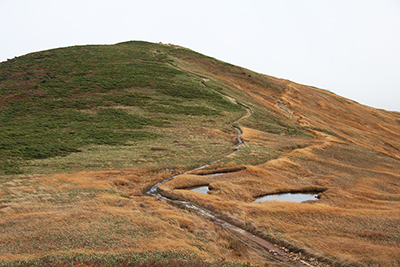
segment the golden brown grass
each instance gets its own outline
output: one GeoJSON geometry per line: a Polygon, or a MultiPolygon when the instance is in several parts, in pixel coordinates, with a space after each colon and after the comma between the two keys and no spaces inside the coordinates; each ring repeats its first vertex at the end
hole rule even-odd
{"type": "MultiPolygon", "coordinates": [[[[239,122],[246,143],[239,151],[205,170],[180,176],[160,186],[160,191],[167,196],[194,202],[260,235],[295,249],[355,266],[400,266],[400,113],[370,108],[338,96],[330,92],[259,74],[238,67],[230,66],[202,57],[186,55],[175,59],[176,66],[208,79],[205,83],[223,85],[223,92],[252,108],[274,114],[283,126],[307,131],[309,135],[286,132],[274,133],[263,131],[263,122],[249,118],[239,122]],[[253,203],[255,197],[271,193],[310,190],[323,191],[319,200],[305,203],[277,202],[253,203]],[[206,195],[184,189],[207,184],[211,189],[206,195]],[[205,175],[221,171],[226,174],[210,177],[205,175]],[[280,85],[278,89],[268,85],[280,85]]],[[[43,177],[31,176],[27,177],[9,176],[3,179],[0,190],[1,259],[31,258],[47,254],[66,254],[76,252],[106,252],[171,250],[180,250],[198,254],[203,258],[216,259],[223,257],[229,260],[259,264],[270,263],[239,243],[224,230],[196,215],[169,205],[162,200],[144,194],[149,187],[165,178],[203,165],[228,154],[235,145],[235,134],[226,124],[237,119],[240,114],[227,115],[218,122],[188,117],[187,123],[172,123],[171,127],[157,129],[165,136],[153,142],[138,142],[136,146],[115,148],[104,146],[95,146],[96,153],[83,152],[63,158],[33,161],[26,172],[51,174],[71,171],[75,173],[43,177]],[[64,162],[71,162],[70,169],[58,169],[58,165],[69,166],[64,162]],[[169,150],[151,150],[150,147],[161,147],[169,150]],[[128,163],[119,159],[123,157],[131,159],[128,163]]]]}
{"type": "MultiPolygon", "coordinates": [[[[285,85],[287,89],[278,94],[237,77],[220,75],[215,68],[213,74],[207,73],[211,77],[222,80],[243,94],[241,98],[259,102],[267,108],[275,109],[314,136],[314,139],[270,134],[248,127],[241,127],[246,146],[227,159],[209,168],[211,173],[216,168],[252,163],[246,169],[236,173],[230,173],[210,178],[194,176],[185,176],[164,185],[169,195],[193,201],[216,212],[233,217],[239,225],[246,219],[256,225],[258,232],[274,239],[289,243],[317,255],[322,255],[345,263],[357,265],[396,266],[400,265],[400,227],[400,174],[400,127],[398,123],[399,113],[373,109],[342,98],[329,92],[270,77],[268,78],[285,85]],[[254,197],[269,193],[296,191],[306,191],[310,189],[324,190],[318,202],[304,203],[275,202],[253,203],[254,197]],[[179,189],[199,184],[208,184],[212,190],[206,195],[179,189]],[[272,152],[281,152],[275,157],[269,158],[272,152]],[[257,158],[257,162],[250,160],[253,156],[257,158]]],[[[206,73],[206,68],[196,61],[197,72],[206,73]]],[[[240,95],[237,91],[232,90],[232,95],[240,95]]],[[[245,120],[242,124],[247,125],[245,120]]]]}
{"type": "Polygon", "coordinates": [[[49,255],[72,255],[76,253],[121,253],[133,251],[181,251],[194,254],[211,262],[216,261],[222,258],[232,261],[246,262],[255,257],[263,263],[263,260],[247,249],[242,247],[227,233],[222,228],[204,220],[194,214],[168,205],[163,200],[143,195],[143,189],[168,176],[172,173],[151,173],[143,168],[117,171],[78,172],[73,174],[60,174],[48,177],[40,177],[29,179],[21,177],[3,184],[0,210],[1,240],[1,251],[0,260],[32,259],[49,255]]]}

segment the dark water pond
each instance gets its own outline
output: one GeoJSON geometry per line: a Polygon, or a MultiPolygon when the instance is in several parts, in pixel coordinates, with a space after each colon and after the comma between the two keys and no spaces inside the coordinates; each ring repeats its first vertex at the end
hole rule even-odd
{"type": "Polygon", "coordinates": [[[200,186],[198,187],[188,188],[189,190],[200,193],[207,194],[208,190],[209,192],[209,187],[207,186],[200,186]]]}
{"type": "Polygon", "coordinates": [[[260,202],[271,201],[275,200],[278,201],[282,201],[301,202],[313,200],[317,200],[318,195],[314,193],[288,193],[284,194],[279,194],[269,195],[257,198],[256,198],[255,202],[260,202]]]}

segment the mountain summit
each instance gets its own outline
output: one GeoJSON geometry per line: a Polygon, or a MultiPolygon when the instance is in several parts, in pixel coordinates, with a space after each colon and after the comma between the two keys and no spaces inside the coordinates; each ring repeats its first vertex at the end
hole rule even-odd
{"type": "Polygon", "coordinates": [[[118,266],[132,262],[170,264],[203,264],[233,266],[237,263],[274,264],[275,260],[301,266],[301,261],[318,266],[398,266],[400,251],[400,113],[371,108],[325,90],[258,73],[205,56],[180,46],[132,41],[111,45],[93,45],[68,47],[33,53],[0,63],[0,221],[1,227],[0,265],[51,263],[54,259],[64,264],[83,262],[90,266],[103,262],[118,266]],[[187,202],[266,241],[276,244],[281,250],[260,252],[251,236],[238,237],[218,224],[210,223],[206,216],[176,207],[181,205],[176,200],[187,202]],[[316,193],[318,200],[299,203],[286,201],[254,202],[258,197],[280,193],[316,193]],[[148,190],[161,181],[158,198],[147,194],[148,190]],[[206,194],[190,191],[195,186],[208,186],[206,194]]]}

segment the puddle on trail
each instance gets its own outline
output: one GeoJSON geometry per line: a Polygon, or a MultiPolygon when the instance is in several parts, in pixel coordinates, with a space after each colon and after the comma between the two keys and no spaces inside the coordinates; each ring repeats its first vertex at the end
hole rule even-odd
{"type": "Polygon", "coordinates": [[[318,195],[314,193],[287,193],[285,194],[280,194],[268,195],[261,197],[257,198],[254,202],[258,202],[273,201],[273,200],[280,201],[284,201],[299,202],[299,203],[312,200],[317,200],[318,195]]]}
{"type": "Polygon", "coordinates": [[[212,177],[225,174],[226,173],[215,173],[213,174],[209,174],[205,176],[212,177]]]}
{"type": "Polygon", "coordinates": [[[208,190],[209,192],[209,187],[207,186],[198,186],[200,187],[196,187],[188,188],[188,190],[189,190],[200,193],[205,194],[207,194],[208,190]]]}

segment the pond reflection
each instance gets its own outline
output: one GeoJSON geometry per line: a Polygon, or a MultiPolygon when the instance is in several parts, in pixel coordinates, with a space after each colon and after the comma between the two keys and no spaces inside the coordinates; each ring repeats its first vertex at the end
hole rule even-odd
{"type": "Polygon", "coordinates": [[[196,187],[188,188],[189,190],[200,193],[207,194],[208,190],[209,192],[209,187],[207,186],[198,186],[200,187],[196,187]]]}
{"type": "Polygon", "coordinates": [[[268,195],[261,197],[257,198],[254,202],[258,202],[273,201],[273,200],[278,201],[284,201],[299,202],[299,203],[312,200],[317,200],[318,198],[318,194],[312,193],[288,193],[284,194],[278,194],[268,195]]]}

